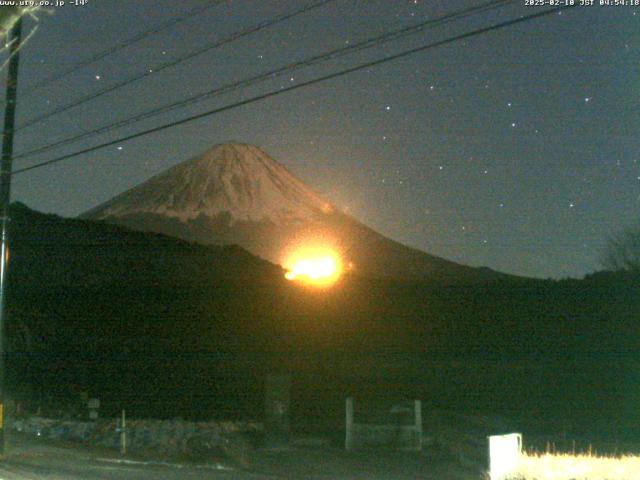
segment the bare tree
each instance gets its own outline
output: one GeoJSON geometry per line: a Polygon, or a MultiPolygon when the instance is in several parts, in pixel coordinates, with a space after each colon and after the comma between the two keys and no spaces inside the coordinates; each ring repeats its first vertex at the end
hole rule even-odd
{"type": "Polygon", "coordinates": [[[604,251],[601,259],[601,263],[604,268],[608,270],[619,271],[627,271],[640,273],[640,222],[610,237],[604,251]]]}

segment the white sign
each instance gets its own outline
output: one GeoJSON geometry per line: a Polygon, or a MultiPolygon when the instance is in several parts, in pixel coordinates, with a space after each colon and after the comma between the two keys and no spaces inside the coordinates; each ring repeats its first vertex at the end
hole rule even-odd
{"type": "Polygon", "coordinates": [[[503,435],[497,435],[488,437],[489,447],[489,473],[491,480],[503,480],[517,469],[519,462],[522,449],[522,435],[517,433],[503,435]]]}

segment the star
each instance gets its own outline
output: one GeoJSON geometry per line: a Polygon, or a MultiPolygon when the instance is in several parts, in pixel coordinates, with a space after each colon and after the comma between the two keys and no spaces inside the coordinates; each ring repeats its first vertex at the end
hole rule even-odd
{"type": "Polygon", "coordinates": [[[101,76],[99,75],[95,75],[95,79],[98,80],[102,79],[101,78],[101,76]]]}
{"type": "Polygon", "coordinates": [[[516,123],[514,122],[512,122],[511,125],[512,128],[515,128],[516,127],[516,123]]]}
{"type": "Polygon", "coordinates": [[[575,206],[576,205],[572,202],[570,203],[569,204],[569,208],[574,208],[575,206]]]}
{"type": "Polygon", "coordinates": [[[509,101],[507,104],[507,107],[511,107],[512,105],[511,101],[510,103],[509,101]]]}
{"type": "Polygon", "coordinates": [[[389,111],[390,110],[390,106],[388,104],[385,108],[385,110],[389,111]]]}
{"type": "Polygon", "coordinates": [[[585,97],[584,100],[585,103],[589,103],[591,99],[590,97],[585,97]]]}

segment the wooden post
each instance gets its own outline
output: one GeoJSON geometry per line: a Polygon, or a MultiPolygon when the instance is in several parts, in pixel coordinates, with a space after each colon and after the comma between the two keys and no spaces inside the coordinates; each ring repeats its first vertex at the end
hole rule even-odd
{"type": "Polygon", "coordinates": [[[345,443],[345,449],[350,451],[353,447],[353,435],[354,413],[353,398],[349,396],[346,400],[346,420],[345,443]]]}
{"type": "Polygon", "coordinates": [[[5,353],[7,343],[6,334],[7,315],[6,308],[6,296],[8,279],[7,274],[9,263],[9,245],[8,230],[12,173],[13,150],[19,61],[20,56],[19,51],[21,40],[22,20],[18,19],[11,29],[9,35],[11,44],[8,76],[6,89],[4,127],[2,139],[2,155],[0,163],[0,222],[1,226],[0,251],[0,457],[6,453],[6,422],[7,411],[6,404],[8,397],[6,390],[5,353]]]}
{"type": "Polygon", "coordinates": [[[126,437],[126,422],[125,411],[124,409],[122,410],[121,419],[120,444],[120,454],[125,455],[127,450],[126,437]]]}
{"type": "Polygon", "coordinates": [[[421,400],[414,400],[414,407],[415,423],[414,421],[416,431],[417,439],[418,450],[422,450],[423,426],[422,417],[421,400]]]}
{"type": "Polygon", "coordinates": [[[290,402],[291,374],[268,374],[266,378],[265,387],[265,445],[271,449],[285,449],[289,447],[290,425],[290,402]]]}

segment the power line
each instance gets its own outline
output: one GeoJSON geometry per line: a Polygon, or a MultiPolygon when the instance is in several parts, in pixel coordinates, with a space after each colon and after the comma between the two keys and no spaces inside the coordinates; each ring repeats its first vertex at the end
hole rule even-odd
{"type": "Polygon", "coordinates": [[[525,22],[575,7],[575,4],[558,7],[534,14],[527,15],[462,34],[418,47],[342,70],[282,89],[273,91],[220,107],[195,115],[114,140],[68,154],[16,170],[11,175],[15,175],[60,162],[87,153],[154,133],[239,107],[253,103],[282,94],[346,75],[351,73],[376,66],[411,55],[460,40],[476,36],[525,22]]]}
{"type": "Polygon", "coordinates": [[[162,31],[173,27],[188,20],[200,14],[213,7],[225,2],[225,0],[215,0],[213,1],[208,1],[205,5],[193,8],[184,14],[176,18],[171,19],[151,29],[145,31],[128,39],[73,65],[68,69],[50,76],[25,89],[21,94],[23,96],[28,95],[81,69],[102,59],[128,47],[162,31]]]}
{"type": "Polygon", "coordinates": [[[167,62],[161,64],[142,73],[125,80],[112,85],[99,91],[57,108],[45,114],[40,115],[27,120],[15,129],[18,131],[41,122],[53,116],[67,111],[73,108],[100,97],[106,94],[172,67],[191,59],[202,54],[225,45],[244,37],[292,18],[323,6],[335,0],[321,0],[289,13],[281,14],[260,23],[254,26],[241,30],[213,43],[188,54],[167,62]]]}
{"type": "Polygon", "coordinates": [[[285,73],[289,74],[296,70],[337,58],[342,56],[373,47],[418,33],[428,28],[439,26],[463,18],[496,9],[511,3],[515,3],[516,0],[494,0],[484,4],[449,14],[377,36],[365,40],[349,46],[336,49],[266,72],[250,78],[230,83],[206,92],[195,95],[183,100],[159,107],[143,113],[88,131],[62,139],[56,142],[21,153],[14,158],[18,159],[25,158],[65,145],[87,138],[91,137],[165,113],[217,96],[254,85],[285,73]]]}

